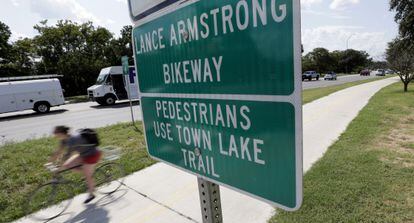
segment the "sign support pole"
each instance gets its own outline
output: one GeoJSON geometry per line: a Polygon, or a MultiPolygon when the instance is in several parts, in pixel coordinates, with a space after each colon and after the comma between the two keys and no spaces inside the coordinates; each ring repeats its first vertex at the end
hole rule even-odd
{"type": "Polygon", "coordinates": [[[132,102],[131,93],[130,87],[129,66],[128,56],[124,56],[121,58],[123,69],[124,83],[128,85],[128,95],[130,107],[132,122],[133,125],[135,125],[132,102]]]}
{"type": "Polygon", "coordinates": [[[128,95],[130,107],[132,122],[133,125],[135,125],[133,110],[133,107],[132,102],[130,88],[129,79],[129,77],[127,81],[128,85],[128,95]]]}
{"type": "Polygon", "coordinates": [[[219,185],[216,184],[203,179],[203,178],[198,177],[198,184],[200,200],[202,216],[202,223],[223,223],[221,203],[220,196],[220,190],[219,185]]]}

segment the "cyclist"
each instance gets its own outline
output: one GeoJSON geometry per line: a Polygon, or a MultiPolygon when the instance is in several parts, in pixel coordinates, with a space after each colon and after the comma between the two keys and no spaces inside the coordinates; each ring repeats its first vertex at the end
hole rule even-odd
{"type": "Polygon", "coordinates": [[[87,183],[89,195],[84,202],[85,204],[91,202],[95,197],[94,193],[95,187],[95,183],[93,177],[94,170],[95,166],[99,161],[101,156],[101,152],[97,148],[97,142],[92,144],[80,134],[72,135],[69,132],[70,128],[65,126],[56,126],[53,132],[54,136],[60,141],[59,147],[49,160],[49,162],[55,162],[63,155],[64,160],[63,165],[57,170],[60,171],[72,168],[81,165],[79,168],[73,169],[74,171],[81,172],[85,177],[87,183]]]}

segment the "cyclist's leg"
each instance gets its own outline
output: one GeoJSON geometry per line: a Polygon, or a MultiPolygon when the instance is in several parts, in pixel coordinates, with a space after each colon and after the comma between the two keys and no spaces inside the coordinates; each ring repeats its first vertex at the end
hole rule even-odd
{"type": "Polygon", "coordinates": [[[96,164],[90,164],[84,163],[82,167],[82,170],[84,175],[86,179],[87,184],[89,193],[92,194],[94,193],[95,187],[95,182],[93,178],[93,175],[96,164]]]}

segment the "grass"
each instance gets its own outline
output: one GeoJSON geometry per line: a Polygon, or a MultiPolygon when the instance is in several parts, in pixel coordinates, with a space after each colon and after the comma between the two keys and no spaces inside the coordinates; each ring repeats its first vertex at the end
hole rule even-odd
{"type": "Polygon", "coordinates": [[[88,102],[89,100],[87,95],[82,95],[78,96],[66,97],[65,100],[69,102],[69,104],[77,103],[88,102]]]}
{"type": "Polygon", "coordinates": [[[392,76],[388,76],[386,77],[376,78],[365,80],[356,81],[334,86],[325,87],[312,89],[308,89],[303,91],[303,104],[306,104],[325,96],[329,95],[335,92],[351,87],[362,84],[380,80],[383,79],[389,78],[392,76]]]}
{"type": "Polygon", "coordinates": [[[401,84],[397,83],[384,89],[375,95],[368,104],[340,137],[338,141],[332,145],[322,159],[318,161],[304,177],[304,200],[302,208],[298,211],[293,213],[281,211],[270,220],[271,223],[280,222],[310,222],[314,223],[325,222],[414,222],[414,216],[414,112],[414,90],[403,94],[401,84]]]}
{"type": "MultiPolygon", "coordinates": [[[[23,142],[10,144],[0,147],[0,222],[7,222],[18,219],[24,215],[23,205],[28,194],[35,189],[35,187],[50,180],[51,176],[44,168],[43,165],[56,147],[57,143],[53,138],[43,138],[35,140],[30,140],[23,142]]],[[[137,131],[134,127],[129,124],[119,124],[98,129],[99,134],[102,140],[102,146],[109,145],[114,145],[123,149],[123,155],[120,161],[124,164],[127,174],[135,172],[155,163],[156,162],[148,157],[145,146],[144,137],[141,131],[137,131]]],[[[342,89],[379,79],[362,81],[331,87],[307,90],[304,91],[304,102],[307,103],[342,89]]],[[[76,181],[82,182],[78,175],[71,174],[67,177],[76,181]]],[[[142,129],[140,122],[137,129],[142,129]]],[[[85,96],[80,96],[73,99],[81,98],[85,96]]],[[[79,190],[75,193],[80,193],[83,191],[79,190]]],[[[413,146],[413,143],[407,145],[413,146]]]]}
{"type": "MultiPolygon", "coordinates": [[[[36,140],[31,140],[19,143],[12,144],[8,144],[0,148],[0,191],[0,222],[9,222],[24,216],[24,211],[23,209],[25,200],[29,193],[35,189],[39,184],[44,183],[51,179],[51,174],[46,171],[43,165],[56,147],[57,143],[53,138],[44,138],[36,140]]],[[[148,157],[145,146],[144,137],[141,130],[137,130],[131,124],[120,124],[97,129],[102,142],[102,146],[109,145],[115,145],[122,148],[123,154],[119,162],[123,164],[127,174],[133,173],[154,163],[154,161],[148,157]]],[[[67,178],[77,181],[81,184],[84,184],[79,175],[69,174],[67,178]]],[[[141,123],[137,124],[138,129],[142,129],[141,123]]],[[[76,193],[82,193],[79,189],[76,193]]]]}

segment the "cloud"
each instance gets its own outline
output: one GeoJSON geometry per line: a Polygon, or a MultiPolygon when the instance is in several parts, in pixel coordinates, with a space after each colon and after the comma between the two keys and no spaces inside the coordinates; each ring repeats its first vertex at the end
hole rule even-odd
{"type": "Polygon", "coordinates": [[[313,16],[320,16],[327,17],[333,19],[339,19],[341,20],[348,19],[352,18],[350,16],[346,16],[341,14],[336,13],[338,12],[332,13],[328,12],[324,12],[308,9],[303,9],[300,11],[304,14],[310,15],[313,16]]]}
{"type": "Polygon", "coordinates": [[[16,7],[20,6],[21,3],[20,0],[10,0],[12,4],[16,7]]]}
{"type": "Polygon", "coordinates": [[[350,6],[351,5],[359,4],[360,0],[332,0],[334,1],[330,4],[330,8],[334,10],[344,10],[350,6]]]}
{"type": "Polygon", "coordinates": [[[91,21],[98,24],[101,24],[101,20],[97,18],[94,14],[91,13],[85,8],[75,0],[32,0],[31,3],[31,8],[32,12],[39,14],[43,19],[69,19],[80,22],[91,21]]]}
{"type": "Polygon", "coordinates": [[[106,22],[108,24],[115,24],[116,22],[115,21],[111,19],[107,19],[106,22]]]}
{"type": "Polygon", "coordinates": [[[315,4],[317,4],[322,2],[322,0],[302,0],[301,3],[302,8],[308,8],[315,4]]]}
{"type": "Polygon", "coordinates": [[[114,0],[117,2],[127,4],[127,0],[114,0]]]}
{"type": "Polygon", "coordinates": [[[364,27],[358,26],[322,26],[312,29],[305,29],[303,32],[302,39],[305,50],[305,53],[307,53],[318,47],[322,47],[326,48],[331,51],[336,50],[345,50],[347,45],[348,38],[350,38],[348,42],[350,48],[358,50],[363,50],[369,53],[371,57],[377,60],[383,59],[384,52],[387,47],[387,44],[390,40],[386,36],[386,32],[365,32],[364,27]]]}

